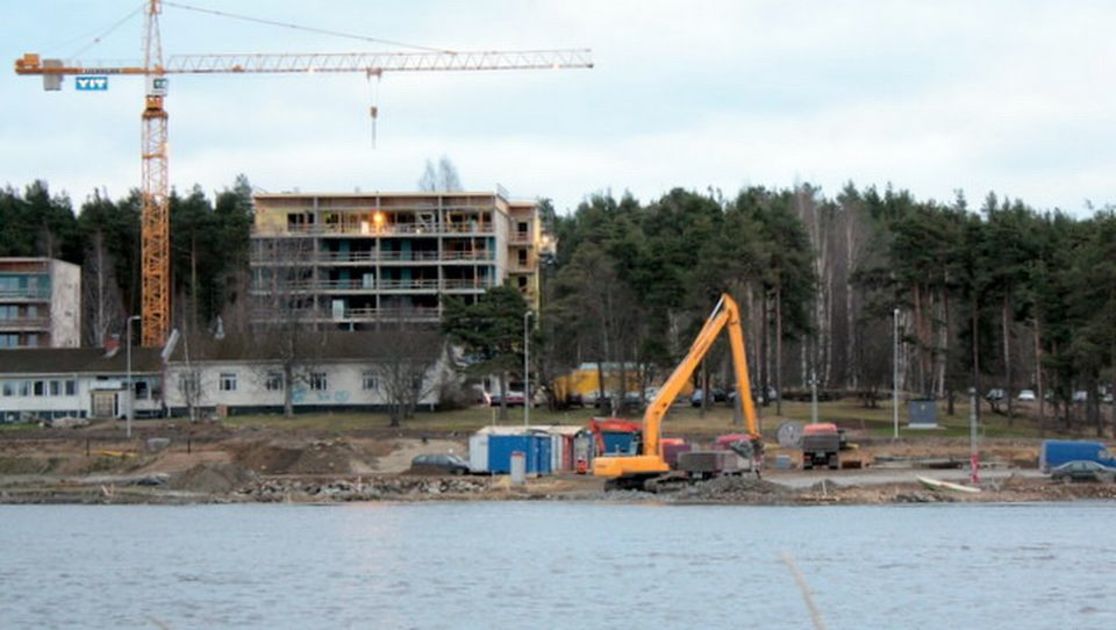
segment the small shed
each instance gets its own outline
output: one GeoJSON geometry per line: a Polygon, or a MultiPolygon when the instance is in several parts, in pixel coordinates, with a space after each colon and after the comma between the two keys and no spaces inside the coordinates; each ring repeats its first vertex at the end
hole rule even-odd
{"type": "Polygon", "coordinates": [[[939,428],[937,420],[937,408],[936,401],[932,399],[911,399],[908,404],[908,428],[913,429],[935,429],[939,428]]]}

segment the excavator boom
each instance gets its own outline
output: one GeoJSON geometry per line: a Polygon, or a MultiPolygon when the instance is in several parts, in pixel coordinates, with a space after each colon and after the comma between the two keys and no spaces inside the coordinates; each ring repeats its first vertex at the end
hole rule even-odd
{"type": "Polygon", "coordinates": [[[688,382],[723,329],[728,328],[730,345],[736,383],[737,398],[741,406],[747,433],[758,438],[759,434],[751,391],[739,305],[726,292],[720,299],[693,342],[687,354],[677,366],[645,410],[643,424],[642,455],[627,457],[599,457],[594,460],[594,475],[611,478],[622,477],[649,477],[670,470],[662,454],[661,433],[662,422],[674,401],[688,382]]]}

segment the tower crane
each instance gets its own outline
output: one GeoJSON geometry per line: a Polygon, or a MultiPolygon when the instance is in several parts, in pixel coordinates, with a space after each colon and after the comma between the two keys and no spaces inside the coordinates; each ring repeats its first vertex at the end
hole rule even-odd
{"type": "MultiPolygon", "coordinates": [[[[40,54],[28,53],[15,61],[15,72],[20,75],[42,75],[45,91],[61,90],[62,77],[69,75],[139,75],[145,77],[146,85],[142,123],[141,299],[142,317],[142,345],[149,347],[161,346],[166,339],[170,326],[170,258],[167,112],[163,106],[167,91],[167,75],[181,74],[254,73],[363,73],[368,77],[379,77],[388,72],[512,70],[593,68],[591,51],[587,49],[522,50],[516,51],[453,51],[260,54],[197,54],[169,56],[164,64],[159,24],[163,0],[146,0],[143,65],[106,66],[61,59],[44,59],[40,54]]],[[[175,3],[167,3],[182,8],[195,8],[175,3]]]]}

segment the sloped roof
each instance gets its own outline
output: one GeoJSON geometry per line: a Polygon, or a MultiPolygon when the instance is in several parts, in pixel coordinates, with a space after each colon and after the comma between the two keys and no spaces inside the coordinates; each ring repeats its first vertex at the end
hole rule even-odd
{"type": "Polygon", "coordinates": [[[485,434],[492,435],[516,435],[544,433],[553,435],[574,436],[586,430],[583,425],[532,425],[528,427],[524,427],[521,425],[487,425],[477,430],[476,434],[481,435],[485,434]]]}
{"type": "MultiPolygon", "coordinates": [[[[111,356],[107,356],[104,348],[21,348],[0,350],[0,375],[93,373],[102,374],[125,374],[127,370],[127,354],[125,348],[120,348],[111,356]]],[[[132,372],[137,373],[158,373],[163,368],[159,349],[132,347],[132,372]]]]}
{"type": "Polygon", "coordinates": [[[305,360],[336,361],[356,361],[382,359],[395,356],[420,356],[429,360],[437,359],[442,348],[439,334],[433,330],[418,328],[394,328],[386,331],[334,331],[324,332],[302,331],[298,333],[272,332],[261,332],[250,334],[229,334],[222,340],[207,337],[178,343],[171,357],[171,363],[185,362],[188,348],[190,361],[213,362],[268,362],[281,360],[289,348],[293,348],[292,354],[305,360]]]}

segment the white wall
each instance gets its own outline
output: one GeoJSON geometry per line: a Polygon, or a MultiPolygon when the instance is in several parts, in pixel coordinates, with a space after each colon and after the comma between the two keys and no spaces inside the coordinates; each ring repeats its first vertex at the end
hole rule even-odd
{"type": "MultiPolygon", "coordinates": [[[[227,406],[231,408],[238,407],[284,406],[284,394],[282,390],[268,391],[265,384],[267,371],[282,372],[281,365],[253,364],[245,362],[202,362],[194,361],[190,369],[199,373],[200,393],[194,405],[201,407],[227,406]],[[236,374],[236,390],[221,390],[220,382],[222,373],[236,374]]],[[[375,390],[363,390],[363,373],[372,369],[367,362],[337,363],[337,362],[317,364],[312,371],[326,373],[327,390],[311,390],[308,382],[300,378],[294,385],[294,406],[332,406],[340,409],[352,405],[387,405],[381,382],[375,390]]],[[[188,405],[180,384],[180,377],[190,372],[184,364],[176,362],[168,365],[165,393],[167,404],[169,408],[183,408],[188,405]]],[[[425,389],[432,391],[421,399],[420,405],[437,404],[437,390],[432,386],[438,372],[433,368],[427,372],[425,389]]]]}
{"type": "Polygon", "coordinates": [[[50,307],[51,329],[51,347],[66,347],[75,348],[80,347],[81,335],[81,266],[58,260],[50,260],[51,276],[51,303],[50,307]]]}
{"type": "MultiPolygon", "coordinates": [[[[126,394],[124,390],[125,377],[114,375],[106,380],[99,380],[95,374],[57,374],[17,375],[0,377],[0,417],[11,414],[29,413],[39,415],[45,414],[54,415],[67,413],[90,416],[92,411],[92,393],[97,386],[116,389],[120,415],[126,414],[126,394]],[[65,381],[75,381],[76,394],[66,396],[65,381]],[[34,390],[34,382],[44,382],[43,396],[35,396],[34,390]],[[59,382],[59,396],[50,395],[50,384],[53,380],[59,382]],[[20,394],[22,381],[29,383],[27,397],[20,394]],[[12,395],[4,396],[4,383],[11,384],[12,395]]],[[[148,399],[136,399],[135,404],[136,413],[143,414],[161,411],[161,402],[151,396],[151,385],[148,386],[148,399]]],[[[159,376],[154,374],[136,374],[134,380],[158,381],[159,376]]]]}

